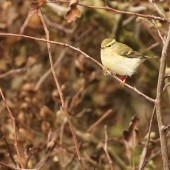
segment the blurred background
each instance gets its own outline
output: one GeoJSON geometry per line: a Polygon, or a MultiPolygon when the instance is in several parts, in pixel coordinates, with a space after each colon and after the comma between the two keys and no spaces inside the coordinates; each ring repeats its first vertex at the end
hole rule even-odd
{"type": "MultiPolygon", "coordinates": [[[[123,88],[113,77],[104,75],[102,70],[96,63],[86,58],[82,54],[65,47],[52,44],[51,47],[55,70],[58,77],[71,120],[74,126],[80,148],[80,151],[87,169],[105,170],[110,169],[110,165],[103,149],[105,137],[105,131],[104,126],[107,125],[108,141],[108,148],[110,156],[112,160],[114,169],[119,170],[128,169],[137,169],[146,140],[148,131],[149,123],[153,109],[153,103],[151,103],[133,91],[127,88],[123,88]],[[136,127],[138,129],[136,145],[130,152],[130,159],[127,151],[127,147],[124,141],[123,131],[128,129],[131,119],[135,114],[138,119],[136,127]]],[[[79,5],[75,8],[79,9],[78,17],[72,17],[76,21],[70,22],[66,15],[70,9],[68,1],[60,2],[54,0],[46,2],[42,0],[37,1],[21,0],[0,0],[0,32],[22,34],[41,38],[45,38],[45,33],[40,19],[34,7],[39,7],[47,24],[50,35],[50,40],[67,43],[80,49],[96,60],[100,62],[100,44],[103,39],[110,37],[128,45],[134,49],[146,55],[157,56],[159,58],[149,60],[142,64],[134,75],[128,78],[127,83],[134,86],[149,97],[155,98],[156,92],[159,64],[163,44],[158,31],[158,29],[163,38],[167,36],[168,24],[165,22],[144,18],[126,14],[115,13],[106,9],[96,9],[100,6],[104,7],[106,2],[109,8],[149,15],[158,15],[153,6],[149,1],[132,0],[111,1],[93,0],[82,0],[78,2],[88,6],[79,5]],[[31,17],[27,20],[29,14],[31,17]]],[[[18,135],[18,142],[23,161],[25,166],[32,168],[45,157],[49,130],[52,129],[57,131],[58,137],[56,146],[41,169],[46,170],[62,169],[69,170],[76,170],[80,168],[70,130],[65,116],[61,108],[61,102],[50,68],[46,43],[25,38],[8,36],[4,37],[0,36],[0,86],[6,98],[8,104],[16,119],[18,135]]],[[[0,99],[0,123],[1,127],[0,154],[0,161],[12,165],[7,146],[2,137],[4,135],[8,142],[14,159],[17,159],[14,147],[14,129],[9,115],[2,99],[0,99]]],[[[148,162],[145,168],[147,170],[156,169],[160,170],[162,165],[160,153],[159,137],[156,118],[155,116],[152,128],[152,142],[147,156],[148,162]]],[[[169,98],[170,92],[165,91],[163,95],[163,112],[166,124],[170,117],[169,98]]],[[[169,1],[156,1],[159,8],[168,18],[169,15],[169,1]]]]}

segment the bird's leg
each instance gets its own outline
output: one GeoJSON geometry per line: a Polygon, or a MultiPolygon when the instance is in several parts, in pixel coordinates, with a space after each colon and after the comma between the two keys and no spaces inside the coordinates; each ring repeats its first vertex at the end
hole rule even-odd
{"type": "Polygon", "coordinates": [[[120,84],[123,88],[124,87],[127,77],[128,76],[118,76],[121,81],[120,84]]]}

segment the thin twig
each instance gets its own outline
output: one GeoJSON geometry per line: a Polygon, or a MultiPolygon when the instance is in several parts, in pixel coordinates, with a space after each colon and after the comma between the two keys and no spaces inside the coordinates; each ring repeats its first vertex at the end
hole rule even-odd
{"type": "Polygon", "coordinates": [[[55,22],[53,22],[46,16],[44,16],[44,18],[47,23],[47,25],[54,28],[62,31],[68,34],[73,34],[73,33],[75,29],[76,28],[72,28],[70,29],[66,28],[60,24],[55,22]]]}
{"type": "Polygon", "coordinates": [[[16,122],[15,117],[14,117],[12,112],[11,111],[5,98],[1,88],[0,89],[0,94],[3,100],[8,112],[10,117],[12,121],[12,123],[14,130],[14,137],[15,135],[14,140],[15,141],[14,144],[18,159],[19,164],[21,168],[24,168],[22,161],[21,155],[18,147],[18,138],[17,133],[16,122]]]}
{"type": "Polygon", "coordinates": [[[77,104],[78,101],[79,103],[81,98],[82,99],[83,98],[79,96],[83,96],[81,95],[84,91],[84,85],[82,88],[81,86],[79,90],[77,90],[77,91],[74,96],[73,96],[69,106],[68,110],[71,110],[69,111],[73,110],[73,109],[77,104]],[[79,98],[80,98],[80,99],[79,99],[79,98]]]}
{"type": "Polygon", "coordinates": [[[165,44],[165,41],[160,31],[155,22],[155,20],[151,20],[156,29],[158,33],[158,35],[162,41],[163,44],[165,44]]]}
{"type": "Polygon", "coordinates": [[[108,0],[104,0],[105,7],[106,6],[108,6],[107,1],[108,0]]]}
{"type": "Polygon", "coordinates": [[[78,158],[78,159],[80,163],[81,169],[84,170],[84,164],[82,160],[78,145],[78,143],[74,127],[72,124],[70,117],[68,113],[67,107],[66,107],[63,94],[57,77],[55,70],[53,66],[54,65],[53,62],[51,51],[51,46],[49,40],[49,32],[44,19],[40,10],[38,10],[38,15],[39,15],[43,25],[44,30],[46,35],[46,39],[48,40],[47,42],[47,46],[49,57],[49,58],[51,69],[55,83],[57,87],[57,88],[60,98],[62,106],[62,109],[65,114],[67,118],[68,123],[70,128],[75,146],[76,151],[78,158]]]}
{"type": "Polygon", "coordinates": [[[113,169],[112,161],[108,152],[108,148],[107,144],[108,138],[107,130],[107,126],[105,124],[104,128],[105,132],[105,140],[103,148],[105,152],[105,153],[110,165],[110,170],[114,170],[113,169]]]}
{"type": "Polygon", "coordinates": [[[139,170],[145,169],[144,168],[144,167],[147,161],[146,158],[147,152],[148,154],[148,149],[150,140],[150,136],[153,122],[153,120],[155,113],[156,107],[154,106],[151,118],[150,119],[148,132],[147,136],[147,140],[142,152],[142,153],[139,165],[139,170]]]}
{"type": "Polygon", "coordinates": [[[170,130],[170,125],[168,125],[164,128],[165,130],[166,132],[169,128],[170,130]]]}
{"type": "MultiPolygon", "coordinates": [[[[47,40],[43,38],[39,38],[26,35],[17,34],[9,33],[0,33],[0,36],[13,36],[26,38],[31,39],[48,43],[55,44],[60,46],[67,47],[82,54],[85,57],[91,60],[95,63],[101,68],[104,69],[104,66],[96,60],[78,48],[75,47],[69,44],[60,42],[47,40]]],[[[131,86],[126,83],[125,84],[124,86],[127,87],[138,94],[143,97],[147,100],[152,103],[156,102],[155,101],[154,99],[146,95],[134,87],[131,86]]],[[[115,75],[111,75],[113,78],[120,82],[122,81],[117,77],[115,75]]],[[[109,72],[108,70],[108,74],[112,74],[109,72]]]]}
{"type": "MultiPolygon", "coordinates": [[[[50,75],[52,71],[51,72],[51,67],[50,69],[46,71],[44,75],[41,76],[37,83],[35,87],[35,90],[41,89],[40,88],[43,83],[50,75]]],[[[62,59],[64,56],[66,52],[66,50],[63,50],[60,54],[59,56],[55,62],[53,67],[56,68],[58,64],[62,59]]]]}
{"type": "Polygon", "coordinates": [[[0,162],[0,165],[3,167],[10,168],[8,169],[15,170],[40,170],[38,169],[31,169],[19,168],[13,167],[6,164],[2,162],[0,162]]]}
{"type": "MultiPolygon", "coordinates": [[[[87,5],[82,3],[78,3],[78,5],[89,8],[94,9],[101,9],[113,12],[117,14],[121,14],[132,15],[145,18],[150,19],[158,20],[166,22],[170,23],[168,22],[170,21],[165,18],[160,17],[158,16],[150,15],[142,14],[134,12],[125,11],[111,8],[111,7],[106,6],[102,7],[97,6],[87,5]]],[[[68,0],[50,0],[52,1],[47,1],[47,3],[53,2],[51,3],[59,2],[66,3],[70,3],[70,1],[68,0]]]]}
{"type": "Polygon", "coordinates": [[[167,93],[170,100],[170,90],[169,85],[170,87],[170,83],[167,78],[166,80],[165,78],[165,85],[163,89],[163,91],[167,90],[167,93]]]}
{"type": "Polygon", "coordinates": [[[116,165],[117,163],[118,168],[119,166],[121,170],[127,170],[127,163],[123,161],[120,157],[121,156],[117,154],[116,151],[115,151],[112,149],[108,148],[110,152],[108,152],[112,155],[111,156],[113,159],[115,163],[116,165]]]}
{"type": "Polygon", "coordinates": [[[140,52],[143,54],[151,50],[156,47],[161,43],[157,42],[155,43],[143,50],[140,52]]]}
{"type": "Polygon", "coordinates": [[[166,64],[168,54],[168,50],[170,47],[170,26],[169,28],[167,38],[164,46],[162,50],[161,58],[160,63],[159,73],[158,77],[158,81],[156,97],[155,104],[156,108],[156,112],[158,124],[159,131],[160,137],[161,150],[163,163],[163,169],[165,170],[169,170],[169,166],[168,151],[166,135],[166,133],[164,129],[165,125],[164,123],[162,109],[161,110],[162,104],[162,96],[164,80],[166,64]]]}
{"type": "Polygon", "coordinates": [[[18,141],[17,130],[15,116],[14,118],[13,114],[10,109],[3,93],[1,87],[0,90],[0,94],[4,102],[5,106],[7,109],[10,117],[12,121],[13,129],[14,127],[14,134],[15,138],[14,142],[15,140],[14,144],[15,148],[18,158],[19,163],[21,168],[24,168],[22,161],[21,155],[19,151],[18,145],[18,141]]]}
{"type": "Polygon", "coordinates": [[[29,12],[28,13],[27,18],[25,20],[23,24],[20,29],[20,34],[23,34],[25,30],[25,29],[27,26],[31,18],[35,13],[36,15],[36,11],[32,10],[29,12]]]}
{"type": "Polygon", "coordinates": [[[17,69],[14,69],[0,75],[0,79],[3,79],[8,77],[11,76],[22,73],[26,71],[26,68],[21,68],[17,69]]]}
{"type": "Polygon", "coordinates": [[[102,122],[106,117],[112,113],[112,109],[110,109],[105,113],[104,113],[102,117],[101,117],[93,124],[87,129],[87,132],[90,132],[102,122]]]}
{"type": "Polygon", "coordinates": [[[9,145],[7,140],[4,135],[1,128],[0,129],[0,135],[3,139],[6,145],[9,155],[10,158],[14,165],[17,166],[17,164],[13,156],[9,145]]]}
{"type": "Polygon", "coordinates": [[[159,8],[155,2],[155,0],[149,0],[157,12],[160,16],[161,17],[166,19],[167,21],[168,19],[165,15],[159,8]]]}
{"type": "Polygon", "coordinates": [[[93,169],[94,168],[90,168],[94,170],[97,169],[95,170],[100,169],[101,169],[100,163],[99,165],[97,161],[98,160],[94,160],[90,157],[92,156],[90,156],[85,152],[84,154],[85,160],[91,164],[93,164],[91,165],[95,168],[93,169]]]}
{"type": "Polygon", "coordinates": [[[165,75],[164,77],[165,79],[170,78],[170,75],[165,75]]]}
{"type": "MultiPolygon", "coordinates": [[[[152,103],[156,102],[155,101],[154,99],[146,95],[140,91],[135,87],[130,86],[129,84],[125,83],[124,86],[130,89],[138,94],[143,97],[147,100],[151,102],[152,103]]],[[[121,80],[115,75],[111,73],[107,70],[106,70],[108,73],[109,74],[115,79],[119,82],[121,83],[123,81],[121,80]]]]}
{"type": "Polygon", "coordinates": [[[170,85],[170,82],[167,82],[167,85],[166,83],[163,89],[164,92],[170,85]]]}

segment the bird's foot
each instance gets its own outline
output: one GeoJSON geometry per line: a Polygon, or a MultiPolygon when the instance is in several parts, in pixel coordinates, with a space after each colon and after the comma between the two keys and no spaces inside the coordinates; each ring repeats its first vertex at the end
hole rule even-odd
{"type": "Polygon", "coordinates": [[[120,84],[123,88],[125,85],[126,80],[122,80],[120,83],[120,84]]]}
{"type": "Polygon", "coordinates": [[[120,84],[123,88],[124,87],[126,82],[127,76],[119,76],[120,81],[121,80],[120,84]]]}
{"type": "Polygon", "coordinates": [[[104,67],[103,68],[103,74],[106,75],[110,75],[110,70],[108,68],[104,67]]]}

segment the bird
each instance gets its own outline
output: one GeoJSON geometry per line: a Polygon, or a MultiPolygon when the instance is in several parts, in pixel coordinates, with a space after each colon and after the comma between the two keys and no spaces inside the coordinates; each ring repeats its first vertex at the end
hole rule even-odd
{"type": "Polygon", "coordinates": [[[131,76],[135,73],[139,65],[149,58],[155,58],[153,57],[146,56],[134,50],[130,47],[125,44],[122,43],[115,40],[116,39],[109,38],[107,38],[103,40],[101,44],[101,61],[103,65],[105,70],[108,70],[115,74],[119,76],[119,77],[122,81],[121,84],[124,85],[128,76],[130,77],[131,76]]]}

